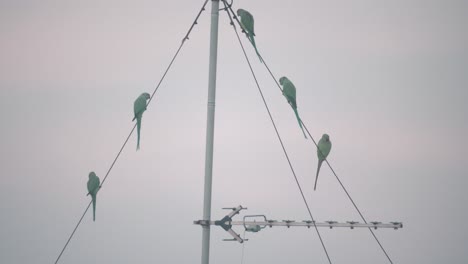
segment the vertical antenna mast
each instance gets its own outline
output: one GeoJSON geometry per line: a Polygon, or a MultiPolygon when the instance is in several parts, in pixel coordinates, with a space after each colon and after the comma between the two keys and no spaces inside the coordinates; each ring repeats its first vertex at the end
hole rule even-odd
{"type": "Polygon", "coordinates": [[[213,153],[214,132],[215,110],[216,81],[217,61],[218,37],[219,5],[219,0],[212,0],[211,15],[210,51],[209,64],[208,100],[207,109],[207,120],[206,143],[205,170],[204,200],[203,213],[203,219],[205,223],[208,222],[208,224],[202,226],[202,251],[201,264],[209,264],[210,232],[210,227],[209,223],[211,216],[211,205],[212,183],[213,153]]]}

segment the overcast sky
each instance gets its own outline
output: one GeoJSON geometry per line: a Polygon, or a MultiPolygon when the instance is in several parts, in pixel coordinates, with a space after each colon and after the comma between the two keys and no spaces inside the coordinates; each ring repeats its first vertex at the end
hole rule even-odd
{"type": "MultiPolygon", "coordinates": [[[[376,234],[395,263],[463,264],[468,261],[467,195],[468,131],[468,30],[468,1],[457,0],[257,1],[234,0],[234,9],[243,8],[254,14],[257,47],[276,77],[287,76],[296,85],[298,112],[317,141],[326,132],[334,144],[328,159],[368,221],[403,221],[402,230],[376,230],[376,234]]],[[[88,203],[86,185],[89,171],[95,171],[102,179],[133,125],[133,102],[141,92],[152,92],[204,1],[116,0],[52,1],[0,0],[0,208],[0,263],[53,263],[88,203]]],[[[89,211],[59,263],[198,263],[201,255],[201,228],[191,223],[202,218],[209,41],[211,0],[143,118],[141,149],[135,152],[136,134],[131,139],[98,195],[96,223],[89,211]]],[[[305,221],[309,217],[226,14],[221,12],[220,20],[213,187],[212,219],[220,219],[227,213],[222,207],[242,205],[250,209],[243,214],[266,214],[269,219],[305,221]]],[[[317,190],[313,191],[317,159],[314,143],[303,138],[293,112],[247,41],[242,38],[316,221],[362,221],[327,166],[322,167],[317,190]]],[[[328,263],[314,229],[277,227],[248,235],[244,263],[328,263]]],[[[322,229],[321,233],[333,263],[389,263],[367,229],[322,229]]],[[[230,235],[217,226],[211,232],[211,263],[240,264],[242,244],[222,241],[230,235]]]]}

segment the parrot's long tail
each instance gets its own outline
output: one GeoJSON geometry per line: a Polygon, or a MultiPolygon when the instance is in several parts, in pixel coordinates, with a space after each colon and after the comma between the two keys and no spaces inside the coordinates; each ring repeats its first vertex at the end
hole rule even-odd
{"type": "Polygon", "coordinates": [[[95,217],[96,205],[96,201],[97,195],[93,194],[95,195],[92,195],[93,209],[93,221],[95,221],[95,217]]]}
{"type": "Polygon", "coordinates": [[[141,149],[140,148],[140,137],[141,121],[141,117],[137,118],[137,150],[141,149]]]}
{"type": "Polygon", "coordinates": [[[307,137],[303,128],[301,120],[299,116],[296,108],[293,108],[298,122],[301,129],[303,133],[305,138],[307,139],[307,137]]]}
{"type": "Polygon", "coordinates": [[[256,45],[253,34],[249,34],[249,37],[252,44],[255,49],[256,52],[259,58],[261,63],[263,63],[263,60],[260,54],[259,53],[257,48],[256,45]]]}
{"type": "Polygon", "coordinates": [[[316,178],[314,188],[314,192],[316,189],[316,187],[319,173],[323,160],[319,159],[317,170],[316,174],[316,178]]]}

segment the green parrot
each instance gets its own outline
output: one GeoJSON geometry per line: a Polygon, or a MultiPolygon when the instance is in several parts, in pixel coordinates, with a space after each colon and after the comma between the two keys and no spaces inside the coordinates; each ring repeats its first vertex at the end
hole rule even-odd
{"type": "Polygon", "coordinates": [[[89,175],[89,179],[87,183],[88,194],[86,195],[91,195],[93,204],[93,221],[95,221],[95,214],[96,204],[97,192],[99,191],[100,187],[100,181],[99,177],[96,176],[95,172],[90,172],[89,175]]]}
{"type": "Polygon", "coordinates": [[[306,139],[307,139],[307,137],[302,126],[302,123],[297,111],[296,96],[296,89],[293,83],[286,77],[282,77],[279,79],[279,83],[283,86],[283,90],[282,91],[288,102],[290,104],[294,111],[298,122],[301,129],[306,139]]]}
{"type": "Polygon", "coordinates": [[[318,166],[316,175],[316,179],[314,187],[314,191],[316,188],[319,172],[322,164],[329,154],[331,150],[332,144],[329,138],[329,134],[323,134],[321,139],[319,140],[318,145],[317,151],[318,161],[318,166]]]}
{"type": "Polygon", "coordinates": [[[151,98],[150,94],[146,93],[143,93],[135,100],[134,105],[134,117],[132,121],[137,120],[137,132],[138,136],[137,143],[137,151],[140,147],[140,137],[141,121],[143,113],[147,108],[147,101],[151,98]]]}
{"type": "Polygon", "coordinates": [[[254,46],[256,52],[259,58],[261,63],[263,63],[263,61],[257,49],[254,38],[255,35],[254,30],[254,19],[252,15],[247,11],[243,9],[238,9],[237,11],[237,15],[241,17],[240,23],[241,23],[242,28],[245,32],[253,46],[254,46]]]}

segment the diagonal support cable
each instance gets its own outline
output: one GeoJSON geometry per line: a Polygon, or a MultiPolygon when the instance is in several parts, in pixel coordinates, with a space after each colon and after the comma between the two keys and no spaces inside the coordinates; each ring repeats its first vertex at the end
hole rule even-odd
{"type": "MultiPolygon", "coordinates": [[[[328,165],[334,175],[343,189],[346,194],[358,213],[365,224],[369,224],[365,218],[350,195],[331,165],[327,159],[325,159],[325,161],[328,165]]],[[[379,240],[372,229],[369,226],[369,230],[376,241],[385,255],[389,261],[389,262],[393,264],[392,260],[379,240]]],[[[308,134],[317,148],[318,150],[318,146],[316,142],[307,128],[305,124],[301,121],[308,134]]]]}
{"type": "MultiPolygon", "coordinates": [[[[331,165],[327,159],[325,161],[338,181],[340,185],[358,213],[363,221],[367,224],[367,222],[365,218],[350,195],[331,165]]],[[[383,246],[371,228],[369,228],[369,230],[376,241],[385,255],[389,261],[389,262],[393,264],[393,262],[383,246]]],[[[266,62],[264,58],[262,58],[263,62],[263,63],[268,71],[280,90],[281,91],[282,91],[281,87],[273,73],[271,71],[266,62]]],[[[312,140],[314,144],[317,148],[318,150],[318,145],[317,143],[307,128],[304,122],[301,119],[301,122],[307,133],[312,140]]]]}
{"type": "MultiPolygon", "coordinates": [[[[327,159],[325,159],[325,161],[338,181],[340,185],[358,213],[363,221],[367,224],[367,221],[356,204],[343,184],[331,165],[327,159]]],[[[371,228],[369,228],[369,230],[381,249],[391,264],[393,264],[393,262],[383,246],[371,228]]],[[[268,66],[268,65],[264,58],[263,59],[262,57],[263,63],[280,90],[281,91],[282,91],[281,87],[276,78],[268,66]]],[[[307,128],[306,124],[301,120],[301,122],[307,133],[318,150],[318,145],[308,129],[307,128]]]]}
{"type": "MultiPolygon", "coordinates": [[[[325,160],[327,164],[336,178],[351,202],[360,216],[363,221],[367,224],[367,222],[365,218],[350,195],[331,165],[328,161],[329,160],[325,160]]],[[[392,260],[379,240],[371,228],[369,228],[369,230],[376,241],[387,258],[391,264],[393,264],[392,260]]],[[[261,58],[263,62],[263,64],[266,68],[282,93],[282,89],[276,78],[268,66],[268,65],[263,57],[259,55],[261,58]]],[[[318,150],[318,146],[316,142],[307,128],[303,121],[301,119],[301,122],[310,137],[317,148],[318,150]]],[[[234,18],[237,22],[240,25],[239,21],[235,15],[230,5],[229,5],[225,7],[228,9],[232,12],[234,18]]],[[[231,22],[233,25],[233,22],[231,18],[231,22]]]]}
{"type": "MultiPolygon", "coordinates": [[[[227,5],[226,0],[222,0],[226,8],[227,13],[237,37],[253,77],[255,81],[257,87],[267,111],[274,128],[279,141],[283,150],[283,151],[296,182],[302,197],[308,212],[311,218],[318,236],[323,248],[329,263],[332,263],[329,255],[325,245],[318,229],[315,223],[315,221],[302,189],[297,177],[282,140],[273,118],[265,98],[252,67],[249,59],[243,45],[231,16],[231,15],[227,9],[233,10],[227,5]]],[[[237,18],[234,14],[234,19],[238,20],[237,18]]]]}
{"type": "MultiPolygon", "coordinates": [[[[155,94],[159,88],[162,82],[165,78],[168,72],[183,46],[188,39],[190,34],[197,23],[197,21],[201,14],[205,9],[206,3],[207,5],[208,0],[205,0],[204,4],[197,15],[195,19],[182,41],[171,61],[165,71],[162,77],[154,90],[147,104],[147,106],[150,104],[155,94]]],[[[118,153],[111,164],[111,165],[101,183],[100,188],[101,188],[112,170],[114,166],[128,142],[136,127],[136,123],[135,123],[129,134],[120,149],[118,153]]],[[[75,233],[89,209],[91,204],[91,201],[84,211],[83,215],[82,215],[68,239],[57,258],[54,264],[57,264],[64,252],[75,233]]]]}
{"type": "MultiPolygon", "coordinates": [[[[358,213],[363,221],[367,224],[367,221],[363,215],[350,195],[331,165],[328,161],[329,160],[325,160],[327,164],[338,181],[340,185],[346,194],[358,213]]],[[[393,264],[392,260],[379,240],[371,228],[369,228],[369,230],[376,241],[385,255],[389,261],[389,262],[393,264]]],[[[273,79],[280,90],[282,93],[282,91],[281,87],[276,78],[270,69],[267,63],[263,57],[261,57],[263,62],[263,63],[273,79]]],[[[307,133],[312,140],[314,144],[317,148],[318,150],[318,146],[317,143],[313,137],[302,120],[301,121],[302,125],[303,125],[307,132],[307,133]]],[[[226,7],[234,14],[233,10],[230,6],[226,7]]],[[[240,23],[235,15],[234,16],[234,17],[238,24],[240,24],[240,23]]],[[[231,22],[233,23],[232,20],[231,18],[231,22]]]]}

